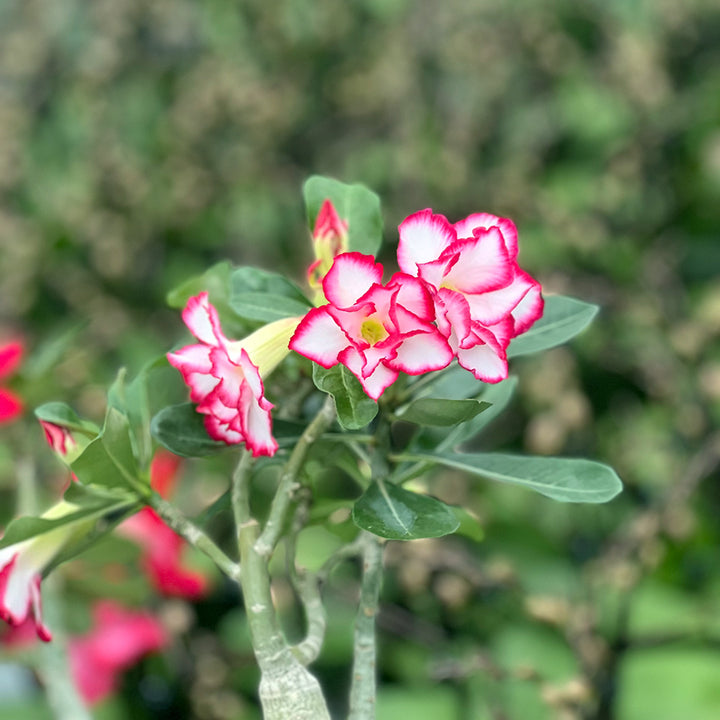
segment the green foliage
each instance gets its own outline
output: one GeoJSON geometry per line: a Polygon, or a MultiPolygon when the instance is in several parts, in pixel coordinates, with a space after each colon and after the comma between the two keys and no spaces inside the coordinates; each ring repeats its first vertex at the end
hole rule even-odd
{"type": "Polygon", "coordinates": [[[382,217],[379,197],[362,184],[346,184],[330,178],[319,176],[312,176],[304,184],[303,189],[309,226],[312,230],[322,203],[327,199],[332,202],[339,216],[348,223],[348,240],[349,250],[376,256],[382,242],[382,217]]]}
{"type": "Polygon", "coordinates": [[[184,403],[165,407],[154,416],[151,423],[151,432],[153,436],[159,443],[172,452],[183,457],[196,457],[210,455],[227,448],[226,444],[210,438],[204,425],[203,416],[195,410],[195,405],[191,403],[184,403]]]}
{"type": "Polygon", "coordinates": [[[98,434],[99,430],[96,425],[87,421],[81,419],[73,409],[65,403],[59,402],[48,402],[34,409],[34,414],[39,420],[51,423],[75,432],[78,432],[89,437],[93,437],[98,434]]]}
{"type": "Polygon", "coordinates": [[[363,428],[373,420],[378,411],[378,404],[367,396],[357,378],[343,365],[338,364],[326,370],[313,362],[313,380],[318,389],[334,397],[339,421],[346,430],[354,430],[363,428]]]}
{"type": "Polygon", "coordinates": [[[621,491],[623,485],[614,470],[607,465],[583,459],[536,457],[526,457],[493,453],[428,453],[407,453],[399,459],[431,462],[464,471],[477,476],[502,482],[524,486],[552,499],[564,502],[578,502],[601,503],[609,501],[621,491]]]}
{"type": "Polygon", "coordinates": [[[231,276],[231,292],[229,304],[237,315],[248,320],[260,322],[270,322],[287,317],[302,316],[312,307],[299,288],[280,274],[249,267],[242,267],[234,270],[231,276]]]}
{"type": "Polygon", "coordinates": [[[543,315],[529,330],[512,340],[508,349],[508,357],[512,357],[539,352],[563,344],[584,330],[591,322],[599,310],[598,306],[571,298],[562,296],[549,296],[545,301],[545,306],[543,315]]]}
{"type": "Polygon", "coordinates": [[[352,517],[356,525],[378,536],[390,539],[405,540],[443,536],[454,532],[458,529],[460,522],[453,510],[439,500],[412,492],[395,485],[379,480],[371,484],[353,506],[352,517]]]}
{"type": "Polygon", "coordinates": [[[490,403],[472,399],[456,400],[433,398],[421,398],[411,402],[406,408],[398,412],[398,419],[415,424],[437,426],[455,426],[470,420],[491,407],[490,403]]]}

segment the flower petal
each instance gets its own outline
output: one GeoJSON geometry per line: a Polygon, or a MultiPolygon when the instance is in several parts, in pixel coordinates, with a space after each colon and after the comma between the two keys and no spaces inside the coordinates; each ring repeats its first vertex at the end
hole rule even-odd
{"type": "Polygon", "coordinates": [[[512,313],[531,288],[531,284],[527,280],[528,276],[517,268],[515,277],[509,285],[499,289],[482,293],[468,293],[466,297],[473,320],[486,325],[490,325],[498,322],[512,313]]]}
{"type": "Polygon", "coordinates": [[[338,355],[350,344],[347,336],[327,310],[327,306],[311,309],[300,323],[289,343],[290,349],[316,362],[327,369],[338,363],[338,355]]]}
{"type": "Polygon", "coordinates": [[[542,316],[544,308],[544,301],[542,297],[540,284],[526,273],[520,271],[519,275],[520,279],[519,282],[523,282],[529,285],[527,292],[512,311],[512,316],[515,323],[514,334],[519,335],[527,330],[542,316]]]}
{"type": "Polygon", "coordinates": [[[459,349],[457,353],[458,361],[461,366],[471,371],[477,379],[489,383],[497,383],[507,378],[508,374],[507,360],[504,352],[499,353],[487,344],[479,344],[467,349],[459,349]]]}
{"type": "Polygon", "coordinates": [[[514,266],[509,259],[500,231],[496,228],[491,228],[475,239],[457,241],[446,252],[448,256],[457,252],[460,254],[459,260],[445,272],[442,284],[446,287],[460,291],[466,294],[484,292],[504,287],[512,281],[514,274],[514,266]]]}
{"type": "Polygon", "coordinates": [[[198,295],[188,299],[186,306],[182,313],[183,320],[189,329],[197,339],[207,344],[224,346],[228,341],[222,332],[216,309],[209,301],[207,292],[203,292],[198,295]]]}
{"type": "Polygon", "coordinates": [[[21,362],[24,351],[24,346],[22,342],[18,340],[14,340],[0,345],[0,379],[9,376],[17,369],[21,362]]]}
{"type": "Polygon", "coordinates": [[[399,226],[399,242],[397,254],[399,267],[404,272],[411,275],[418,275],[418,265],[437,259],[446,248],[457,239],[455,231],[445,217],[439,214],[433,214],[431,209],[426,209],[408,216],[399,226]]]}
{"type": "Polygon", "coordinates": [[[375,284],[382,283],[383,267],[381,263],[376,263],[373,257],[356,252],[342,253],[336,257],[332,266],[323,280],[323,291],[328,301],[333,305],[339,308],[347,308],[353,305],[375,284]]]}
{"type": "Polygon", "coordinates": [[[501,233],[510,258],[515,260],[518,250],[518,236],[517,229],[514,222],[507,218],[503,218],[487,213],[475,213],[460,221],[456,222],[453,226],[457,234],[458,239],[472,238],[476,235],[476,230],[486,230],[492,227],[498,227],[501,233]]]}
{"type": "Polygon", "coordinates": [[[405,337],[397,348],[395,356],[392,360],[386,360],[386,364],[392,368],[412,375],[416,375],[444,368],[452,361],[454,354],[447,341],[438,331],[434,330],[430,332],[420,331],[405,337]]]}
{"type": "Polygon", "coordinates": [[[21,415],[23,411],[23,403],[20,397],[6,389],[0,387],[0,423],[11,422],[21,415]]]}

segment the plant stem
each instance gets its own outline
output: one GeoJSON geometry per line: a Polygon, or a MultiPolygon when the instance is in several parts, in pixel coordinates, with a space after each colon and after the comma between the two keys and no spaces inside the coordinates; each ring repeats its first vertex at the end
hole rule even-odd
{"type": "Polygon", "coordinates": [[[297,479],[308,451],[311,446],[325,431],[335,418],[335,406],[333,397],[328,395],[321,409],[302,434],[290,455],[281,475],[278,488],[272,503],[270,513],[264,529],[258,539],[256,545],[255,550],[260,557],[268,559],[279,541],[295,491],[299,486],[297,479]]]}
{"type": "Polygon", "coordinates": [[[173,505],[165,500],[158,494],[154,492],[147,500],[149,505],[165,522],[168,526],[215,562],[218,567],[230,578],[238,582],[240,581],[240,565],[229,558],[215,543],[212,539],[186,517],[173,505]]]}
{"type": "Polygon", "coordinates": [[[375,720],[376,685],[376,649],[375,620],[378,609],[380,591],[382,583],[382,560],[383,552],[382,541],[374,535],[362,533],[363,574],[361,585],[360,600],[356,619],[354,639],[354,656],[350,697],[350,712],[347,720],[375,720]]]}
{"type": "Polygon", "coordinates": [[[242,456],[233,478],[233,508],[237,525],[239,549],[243,570],[241,583],[254,652],[261,672],[259,694],[265,720],[331,720],[319,683],[292,653],[278,627],[270,589],[270,578],[266,560],[255,550],[259,534],[259,523],[250,515],[249,498],[249,460],[242,456]]]}

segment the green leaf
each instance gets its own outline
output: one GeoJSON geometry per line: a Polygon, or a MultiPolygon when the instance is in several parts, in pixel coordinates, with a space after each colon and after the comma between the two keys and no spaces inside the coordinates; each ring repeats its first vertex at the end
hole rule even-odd
{"type": "Polygon", "coordinates": [[[97,435],[99,431],[98,427],[93,423],[82,420],[72,408],[66,404],[61,402],[50,402],[37,407],[34,411],[35,416],[42,421],[51,423],[85,435],[89,437],[93,437],[97,435]]]}
{"type": "Polygon", "coordinates": [[[72,462],[70,467],[80,482],[86,485],[94,485],[109,488],[124,489],[133,488],[126,475],[116,464],[108,452],[101,436],[91,442],[77,459],[72,462]]]}
{"type": "Polygon", "coordinates": [[[591,322],[599,310],[599,306],[564,296],[557,295],[546,297],[543,316],[526,332],[513,339],[508,349],[508,357],[534,353],[563,344],[584,330],[591,322]]]}
{"type": "Polygon", "coordinates": [[[200,275],[188,279],[167,293],[166,300],[169,306],[176,309],[184,308],[189,298],[204,291],[208,291],[211,302],[216,305],[223,300],[227,301],[229,295],[230,281],[232,266],[227,260],[213,266],[200,275]]]}
{"type": "Polygon", "coordinates": [[[500,454],[486,453],[409,453],[399,456],[401,460],[429,461],[485,478],[526,487],[557,501],[568,502],[602,503],[610,500],[622,490],[622,483],[613,469],[606,465],[585,459],[542,457],[528,457],[500,454]]]}
{"type": "Polygon", "coordinates": [[[138,479],[139,472],[130,437],[130,430],[128,418],[123,412],[111,406],[107,411],[101,439],[108,455],[121,473],[126,479],[130,486],[138,479]]]}
{"type": "Polygon", "coordinates": [[[301,316],[305,315],[311,307],[308,301],[302,302],[292,298],[269,293],[253,292],[233,293],[230,303],[231,307],[239,316],[250,320],[262,322],[272,322],[283,318],[301,316]]]}
{"type": "Polygon", "coordinates": [[[460,445],[478,434],[500,415],[510,402],[518,382],[516,376],[511,376],[499,383],[487,386],[481,396],[483,401],[489,405],[488,409],[468,422],[454,428],[441,440],[437,446],[439,450],[445,450],[460,445]]]}
{"type": "Polygon", "coordinates": [[[472,399],[458,400],[431,398],[423,398],[412,401],[398,416],[400,420],[417,424],[435,426],[454,426],[471,419],[490,407],[490,403],[472,399]]]}
{"type": "Polygon", "coordinates": [[[334,179],[320,176],[312,176],[304,183],[303,190],[310,230],[314,228],[317,216],[324,201],[328,199],[332,202],[339,216],[348,223],[348,238],[349,250],[375,256],[382,243],[382,217],[379,197],[362,184],[346,184],[334,179]]]}
{"type": "Polygon", "coordinates": [[[267,294],[284,297],[305,305],[310,303],[297,286],[283,275],[262,269],[246,266],[233,269],[230,279],[231,294],[230,299],[231,305],[236,297],[246,294],[267,294]]]}
{"type": "Polygon", "coordinates": [[[338,364],[327,370],[313,362],[313,380],[318,389],[333,396],[335,400],[339,423],[346,429],[353,430],[363,428],[374,419],[378,411],[377,403],[366,395],[359,381],[344,365],[338,364]]]}
{"type": "Polygon", "coordinates": [[[412,492],[395,485],[379,481],[372,484],[353,506],[352,517],[356,525],[378,536],[398,540],[407,540],[442,536],[452,533],[459,528],[460,522],[452,509],[440,501],[430,497],[412,492]]]}
{"type": "Polygon", "coordinates": [[[476,542],[481,542],[484,538],[484,531],[477,516],[466,509],[461,507],[451,507],[454,513],[459,522],[459,526],[456,532],[456,534],[466,537],[476,542]]]}
{"type": "Polygon", "coordinates": [[[197,457],[210,455],[228,447],[225,443],[211,439],[205,428],[202,414],[198,413],[191,402],[166,407],[154,416],[151,422],[151,432],[153,436],[159,443],[172,452],[183,457],[197,457]]]}

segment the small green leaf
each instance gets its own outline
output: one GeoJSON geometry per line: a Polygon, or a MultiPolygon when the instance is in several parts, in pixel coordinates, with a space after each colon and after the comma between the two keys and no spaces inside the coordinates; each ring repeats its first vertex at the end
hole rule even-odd
{"type": "Polygon", "coordinates": [[[452,509],[440,501],[430,497],[412,492],[395,485],[379,481],[372,484],[353,506],[352,517],[356,525],[378,536],[398,540],[407,540],[443,536],[454,532],[458,529],[460,522],[452,509]]]}
{"type": "Polygon", "coordinates": [[[466,509],[461,507],[451,507],[459,522],[459,526],[456,532],[456,534],[466,537],[476,542],[481,542],[484,538],[484,531],[477,516],[466,509]]]}
{"type": "Polygon", "coordinates": [[[312,176],[305,182],[303,189],[309,226],[312,231],[322,203],[327,199],[332,202],[339,216],[348,223],[348,238],[349,250],[373,255],[377,253],[382,243],[382,217],[379,197],[362,184],[346,184],[334,179],[320,176],[312,176]]]}
{"type": "Polygon", "coordinates": [[[599,310],[599,306],[568,297],[559,295],[546,297],[543,316],[526,332],[513,339],[510,344],[507,354],[511,357],[534,353],[563,344],[584,330],[591,322],[599,310]]]}
{"type": "Polygon", "coordinates": [[[327,370],[313,362],[313,380],[318,389],[333,396],[335,400],[339,422],[345,429],[352,430],[363,428],[374,419],[378,411],[377,403],[366,395],[359,381],[344,365],[338,364],[327,370]]]}
{"type": "Polygon", "coordinates": [[[246,294],[266,294],[288,298],[305,305],[309,304],[300,289],[283,275],[262,269],[246,266],[235,268],[230,278],[231,293],[230,298],[231,305],[236,297],[246,294]]]}
{"type": "Polygon", "coordinates": [[[61,402],[50,402],[42,405],[35,409],[34,413],[38,420],[51,423],[85,435],[89,437],[93,437],[97,435],[99,430],[95,424],[87,421],[82,420],[72,408],[66,404],[61,402]]]}
{"type": "Polygon", "coordinates": [[[308,302],[301,302],[293,298],[269,293],[251,292],[232,294],[230,303],[233,310],[241,317],[249,320],[263,322],[272,322],[280,319],[305,315],[311,307],[308,302]]]}
{"type": "Polygon", "coordinates": [[[172,452],[183,457],[196,457],[210,455],[226,448],[227,444],[212,439],[208,434],[203,421],[203,416],[195,410],[195,406],[191,402],[166,407],[154,416],[151,422],[151,432],[153,436],[159,443],[172,452]]]}
{"type": "Polygon", "coordinates": [[[77,459],[72,462],[70,467],[80,482],[86,485],[95,485],[107,488],[122,489],[128,489],[133,487],[127,476],[118,466],[108,452],[101,436],[91,442],[77,459]]]}
{"type": "Polygon", "coordinates": [[[408,453],[397,459],[408,460],[429,461],[485,478],[526,487],[557,501],[568,502],[601,503],[609,501],[622,490],[622,483],[613,469],[606,465],[585,459],[542,457],[528,457],[489,453],[408,453]]]}
{"type": "Polygon", "coordinates": [[[398,419],[417,424],[435,426],[454,426],[471,419],[490,407],[490,403],[472,399],[458,400],[431,398],[422,398],[413,401],[398,415],[398,419]]]}
{"type": "Polygon", "coordinates": [[[123,412],[111,406],[107,411],[101,439],[107,453],[126,480],[130,487],[138,478],[139,472],[130,437],[130,430],[128,418],[123,412]]]}

